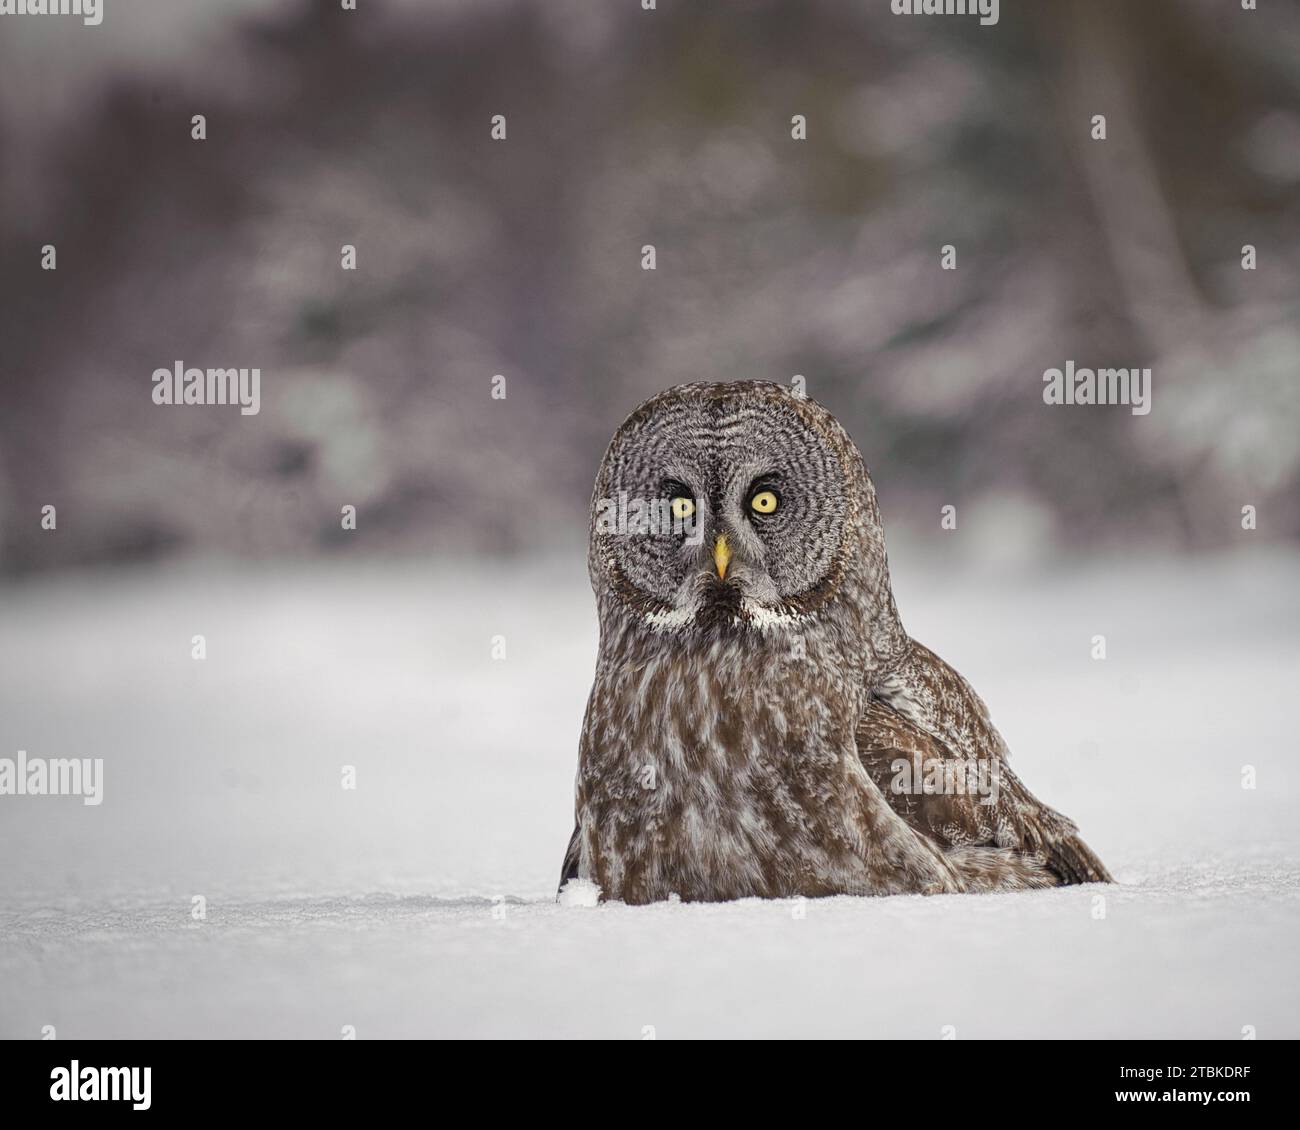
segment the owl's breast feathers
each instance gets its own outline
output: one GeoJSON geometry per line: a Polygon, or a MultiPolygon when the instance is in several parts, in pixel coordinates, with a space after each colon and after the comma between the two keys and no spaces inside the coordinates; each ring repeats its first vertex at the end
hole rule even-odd
{"type": "Polygon", "coordinates": [[[562,882],[578,877],[596,883],[605,897],[640,904],[679,895],[685,902],[746,898],[1011,890],[1054,885],[1058,881],[1033,855],[963,843],[951,846],[912,824],[885,799],[860,757],[855,735],[868,697],[862,669],[838,662],[836,634],[809,633],[797,649],[788,641],[735,635],[666,650],[635,629],[606,638],[583,728],[577,786],[577,825],[564,862],[562,882]]]}
{"type": "Polygon", "coordinates": [[[912,827],[950,849],[994,848],[1038,859],[1063,884],[1113,881],[1103,864],[1079,836],[1075,823],[1036,799],[1007,765],[1006,748],[982,701],[962,676],[930,650],[913,641],[906,659],[875,685],[856,732],[861,761],[892,806],[912,827]]]}

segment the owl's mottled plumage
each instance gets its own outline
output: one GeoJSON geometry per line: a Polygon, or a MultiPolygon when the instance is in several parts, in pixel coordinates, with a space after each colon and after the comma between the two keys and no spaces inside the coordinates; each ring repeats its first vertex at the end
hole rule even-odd
{"type": "Polygon", "coordinates": [[[1070,821],[1038,802],[1006,767],[1006,749],[983,704],[963,677],[904,632],[894,604],[874,487],[853,441],[828,411],[778,384],[746,382],[675,386],[644,403],[619,427],[600,466],[594,493],[589,562],[601,628],[597,668],[580,742],[575,829],[561,875],[597,883],[604,898],[643,903],[678,895],[684,900],[1007,890],[1110,879],[1070,821]],[[969,794],[900,792],[891,786],[900,761],[991,763],[999,783],[995,805],[969,794]],[[670,528],[642,534],[605,528],[602,500],[663,498],[684,493],[694,502],[701,539],[670,528]],[[773,490],[780,507],[764,516],[748,505],[758,488],[773,490]],[[714,547],[720,535],[730,554],[720,565],[714,547]]]}

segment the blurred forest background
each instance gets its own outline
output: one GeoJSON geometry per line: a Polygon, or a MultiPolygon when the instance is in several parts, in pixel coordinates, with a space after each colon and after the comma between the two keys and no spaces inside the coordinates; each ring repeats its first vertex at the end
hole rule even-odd
{"type": "Polygon", "coordinates": [[[107,0],[100,28],[69,17],[5,17],[0,29],[0,565],[8,573],[195,554],[249,558],[371,551],[501,557],[581,545],[595,467],[611,431],[640,399],[681,380],[802,377],[855,435],[880,486],[888,529],[937,531],[940,505],[974,508],[1016,553],[1218,549],[1240,538],[1241,506],[1258,506],[1260,539],[1294,541],[1300,527],[1300,5],[1211,0],[1003,0],[1000,20],[892,16],[887,0],[661,0],[651,13],[636,0],[362,0],[352,13],[333,0],[107,0]],[[1153,412],[1044,406],[1041,373],[1065,364],[1154,368],[1153,412]],[[175,363],[262,368],[262,412],[154,406],[150,375],[175,363]],[[340,531],[341,505],[358,506],[358,535],[340,531]],[[57,537],[39,529],[44,504],[58,505],[57,537]],[[207,141],[190,140],[191,115],[207,115],[207,141]],[[939,270],[942,245],[957,246],[958,270],[939,270]],[[357,246],[358,270],[340,270],[341,245],[357,246]],[[57,246],[58,270],[40,270],[42,244],[57,246]],[[1091,140],[1091,115],[1107,115],[1108,140],[1091,140]],[[491,115],[506,115],[508,140],[490,139],[491,115]],[[657,246],[657,271],[641,270],[642,245],[657,246]],[[793,114],[808,118],[808,140],[791,139],[793,114]],[[1257,247],[1258,270],[1241,269],[1242,245],[1257,247]],[[507,399],[491,399],[493,375],[507,377],[507,399]]]}

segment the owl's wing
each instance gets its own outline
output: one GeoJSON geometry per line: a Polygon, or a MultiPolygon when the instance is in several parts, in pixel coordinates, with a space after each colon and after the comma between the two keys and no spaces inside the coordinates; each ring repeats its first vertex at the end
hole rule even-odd
{"type": "Polygon", "coordinates": [[[1112,881],[1103,864],[1079,836],[1075,823],[1036,799],[1008,767],[1005,746],[989,718],[987,709],[966,680],[929,650],[914,642],[908,659],[875,688],[857,730],[857,747],[863,764],[895,810],[917,830],[952,848],[987,846],[1034,855],[1065,884],[1112,881]]]}
{"type": "Polygon", "coordinates": [[[562,864],[560,880],[557,892],[562,891],[566,883],[571,880],[579,877],[580,854],[580,825],[575,822],[575,827],[569,842],[562,864]]]}

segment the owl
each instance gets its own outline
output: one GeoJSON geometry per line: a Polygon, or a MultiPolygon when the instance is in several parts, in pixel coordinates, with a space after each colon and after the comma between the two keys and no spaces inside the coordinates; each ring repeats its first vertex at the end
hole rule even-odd
{"type": "Polygon", "coordinates": [[[1111,880],[1071,821],[1039,802],[1010,770],[1004,744],[979,696],[959,673],[905,632],[894,601],[875,491],[861,455],[841,424],[816,402],[774,383],[692,383],[668,389],[639,406],[617,430],[599,467],[593,498],[588,564],[601,626],[596,671],[580,737],[575,823],[560,880],[587,879],[604,898],[638,905],[677,896],[683,901],[1002,891],[1111,880]]]}

